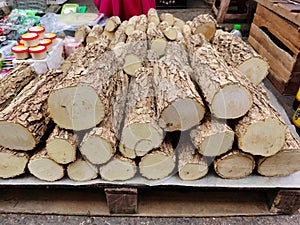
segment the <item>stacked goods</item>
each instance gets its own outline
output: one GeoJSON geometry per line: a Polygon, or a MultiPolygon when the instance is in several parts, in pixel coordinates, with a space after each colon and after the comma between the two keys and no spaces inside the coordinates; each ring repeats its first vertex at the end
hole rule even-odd
{"type": "Polygon", "coordinates": [[[152,8],[147,15],[135,16],[128,21],[121,22],[118,17],[111,17],[104,28],[96,26],[91,29],[83,26],[75,34],[86,42],[86,46],[78,49],[63,63],[61,71],[51,71],[30,82],[29,72],[20,74],[19,80],[13,79],[8,82],[17,84],[4,86],[9,90],[1,92],[0,135],[0,178],[13,178],[29,171],[36,178],[51,182],[65,177],[78,182],[100,179],[109,181],[128,180],[136,176],[140,176],[150,180],[159,180],[176,173],[183,180],[196,180],[206,176],[211,167],[220,177],[227,179],[238,179],[250,175],[256,167],[258,173],[264,176],[285,176],[300,170],[298,163],[300,155],[300,144],[270,102],[266,94],[259,84],[266,75],[268,66],[264,59],[252,51],[251,47],[228,33],[217,31],[215,19],[208,15],[201,15],[186,23],[167,13],[160,15],[152,8]],[[10,94],[16,91],[16,96],[10,94]]]}

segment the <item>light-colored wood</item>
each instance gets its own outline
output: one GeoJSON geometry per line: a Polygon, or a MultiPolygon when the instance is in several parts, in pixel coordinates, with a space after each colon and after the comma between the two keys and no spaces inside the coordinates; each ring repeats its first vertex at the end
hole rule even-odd
{"type": "Polygon", "coordinates": [[[82,43],[85,42],[85,41],[87,37],[91,31],[92,30],[89,26],[85,25],[83,25],[79,27],[75,32],[74,37],[78,40],[82,42],[82,43]]]}
{"type": "Polygon", "coordinates": [[[148,17],[149,23],[153,22],[156,26],[157,25],[160,23],[160,18],[159,20],[158,14],[156,10],[157,9],[152,8],[150,9],[149,9],[148,13],[148,17]]]}
{"type": "Polygon", "coordinates": [[[186,23],[182,20],[176,17],[174,17],[174,25],[173,23],[174,27],[179,27],[182,31],[182,29],[185,24],[186,23]]]}
{"type": "Polygon", "coordinates": [[[0,145],[6,148],[17,150],[22,150],[26,151],[31,150],[38,144],[49,127],[49,124],[51,119],[47,110],[47,100],[51,91],[54,87],[63,77],[63,73],[60,71],[50,71],[47,73],[40,75],[38,79],[32,80],[19,94],[4,110],[0,112],[0,145]]]}
{"type": "Polygon", "coordinates": [[[99,40],[100,36],[103,32],[103,28],[102,26],[97,24],[98,25],[94,25],[91,31],[86,38],[86,42],[89,43],[93,43],[99,40]]]}
{"type": "Polygon", "coordinates": [[[165,36],[168,40],[173,41],[177,39],[177,34],[178,36],[176,28],[173,27],[168,24],[168,22],[164,21],[159,24],[159,27],[165,36]]]}
{"type": "Polygon", "coordinates": [[[186,23],[189,24],[191,27],[193,35],[194,34],[202,33],[206,39],[206,40],[211,41],[216,31],[217,23],[213,16],[212,16],[208,14],[200,14],[200,15],[194,18],[191,23],[186,23]]]}
{"type": "Polygon", "coordinates": [[[114,32],[118,27],[121,23],[121,21],[119,17],[117,16],[113,16],[109,18],[108,18],[106,22],[106,24],[104,30],[110,32],[114,32]]]}
{"type": "Polygon", "coordinates": [[[20,175],[25,173],[27,164],[29,160],[30,156],[26,153],[13,151],[0,147],[0,178],[4,178],[5,179],[9,178],[13,178],[20,175]]]}
{"type": "Polygon", "coordinates": [[[164,13],[160,14],[160,20],[163,21],[168,22],[166,23],[170,26],[173,26],[175,21],[174,19],[175,19],[173,15],[174,14],[168,13],[164,13]]]}
{"type": "Polygon", "coordinates": [[[149,22],[147,32],[147,38],[150,43],[150,49],[155,50],[160,56],[164,55],[165,49],[167,45],[167,41],[163,33],[154,22],[151,22],[149,18],[149,22]]]}
{"type": "MultiPolygon", "coordinates": [[[[127,36],[125,32],[126,29],[128,25],[128,23],[129,22],[125,21],[118,27],[119,28],[115,31],[113,39],[112,38],[111,42],[109,46],[111,50],[112,49],[117,55],[116,51],[124,51],[123,48],[119,49],[117,48],[121,47],[119,45],[126,42],[127,36]]],[[[119,62],[122,63],[124,62],[119,62]]]]}
{"type": "Polygon", "coordinates": [[[135,29],[138,30],[145,32],[147,31],[148,23],[149,22],[147,16],[143,14],[141,15],[140,15],[137,23],[135,29]]]}
{"type": "Polygon", "coordinates": [[[133,17],[129,18],[127,25],[125,29],[125,34],[127,35],[131,35],[132,33],[136,28],[139,18],[138,16],[131,16],[133,17]]]}

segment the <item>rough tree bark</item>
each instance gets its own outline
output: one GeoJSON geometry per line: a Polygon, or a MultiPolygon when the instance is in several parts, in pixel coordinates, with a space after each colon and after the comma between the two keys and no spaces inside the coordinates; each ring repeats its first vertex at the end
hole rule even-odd
{"type": "Polygon", "coordinates": [[[148,40],[150,43],[150,49],[155,50],[160,56],[164,55],[166,46],[167,46],[167,41],[163,33],[158,27],[155,23],[151,22],[149,18],[149,22],[147,32],[147,36],[148,40]]]}
{"type": "Polygon", "coordinates": [[[85,25],[83,25],[79,27],[75,32],[74,37],[78,40],[82,42],[82,43],[85,42],[85,41],[87,37],[91,31],[92,30],[89,26],[85,25]]]}
{"type": "Polygon", "coordinates": [[[86,43],[93,43],[99,40],[100,40],[100,36],[103,32],[103,27],[100,25],[94,25],[92,29],[86,38],[86,43]]]}
{"type": "Polygon", "coordinates": [[[157,12],[156,9],[152,8],[150,9],[149,10],[147,15],[148,15],[149,24],[151,22],[155,24],[156,25],[158,25],[160,22],[160,20],[157,12]]]}
{"type": "Polygon", "coordinates": [[[113,16],[109,18],[106,22],[106,24],[104,30],[108,31],[109,32],[113,32],[118,28],[121,23],[121,21],[119,17],[117,16],[113,16]]]}
{"type": "Polygon", "coordinates": [[[176,28],[173,27],[168,24],[168,22],[165,21],[161,22],[158,26],[159,28],[163,33],[168,40],[173,41],[177,39],[178,34],[176,28]]]}
{"type": "Polygon", "coordinates": [[[211,41],[214,36],[216,31],[217,23],[213,16],[208,14],[200,14],[199,16],[195,17],[192,21],[188,21],[187,24],[191,27],[193,35],[194,34],[202,33],[205,36],[206,40],[211,41]]]}

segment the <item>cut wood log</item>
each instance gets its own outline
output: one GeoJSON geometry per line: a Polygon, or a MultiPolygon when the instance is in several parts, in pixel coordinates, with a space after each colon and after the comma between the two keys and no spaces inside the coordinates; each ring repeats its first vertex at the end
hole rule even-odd
{"type": "Polygon", "coordinates": [[[255,166],[255,161],[253,157],[249,154],[244,153],[238,150],[233,150],[228,153],[222,156],[215,159],[214,162],[214,169],[217,174],[221,177],[225,179],[238,179],[243,178],[251,174],[255,166]]]}
{"type": "Polygon", "coordinates": [[[128,77],[120,70],[116,75],[110,78],[109,86],[105,94],[106,98],[105,107],[107,109],[106,114],[107,115],[103,122],[85,135],[81,143],[80,147],[80,151],[83,157],[87,160],[93,164],[103,164],[109,161],[115,154],[117,145],[121,135],[121,124],[122,124],[125,111],[125,105],[128,86],[128,77]]]}
{"type": "MultiPolygon", "coordinates": [[[[238,142],[238,146],[242,151],[250,153],[253,155],[270,156],[275,154],[282,149],[285,142],[285,138],[286,126],[283,120],[276,110],[271,104],[266,93],[263,89],[248,82],[247,87],[253,97],[253,104],[251,108],[247,114],[242,118],[238,120],[236,125],[234,129],[238,142]]],[[[234,71],[238,74],[240,72],[234,71]]]]}
{"type": "Polygon", "coordinates": [[[49,114],[47,111],[47,100],[50,92],[53,88],[63,77],[63,73],[60,71],[51,71],[42,75],[37,79],[32,80],[19,94],[0,114],[0,146],[10,149],[17,150],[25,150],[23,151],[32,150],[38,144],[49,127],[50,120],[49,114]]]}
{"type": "Polygon", "coordinates": [[[87,37],[91,31],[92,30],[89,26],[85,25],[83,25],[79,27],[75,32],[74,37],[78,40],[82,42],[82,43],[85,42],[85,41],[87,37]]]}
{"type": "Polygon", "coordinates": [[[136,78],[131,80],[131,81],[127,98],[126,115],[125,113],[124,127],[122,133],[121,140],[121,144],[125,147],[134,150],[137,156],[142,156],[154,148],[159,147],[163,140],[163,130],[159,127],[156,113],[155,104],[155,99],[153,85],[153,70],[149,68],[145,68],[143,67],[137,71],[136,78]]]}
{"type": "Polygon", "coordinates": [[[202,124],[191,130],[190,135],[191,139],[193,143],[196,147],[200,154],[207,156],[218,156],[225,153],[231,149],[233,144],[234,138],[234,133],[230,127],[226,123],[226,121],[223,121],[207,116],[202,124]]]}
{"type": "Polygon", "coordinates": [[[131,149],[125,146],[121,143],[120,142],[119,149],[120,153],[125,157],[127,158],[134,159],[135,159],[137,155],[136,154],[134,149],[131,149]]]}
{"type": "Polygon", "coordinates": [[[147,15],[148,15],[148,20],[156,25],[158,25],[160,22],[160,20],[157,12],[156,9],[152,8],[150,8],[147,15]]]}
{"type": "Polygon", "coordinates": [[[127,38],[127,36],[125,32],[128,25],[128,22],[126,21],[124,21],[118,28],[115,32],[113,39],[111,41],[110,46],[109,44],[110,49],[114,50],[119,43],[125,43],[127,38]]]}
{"type": "Polygon", "coordinates": [[[62,129],[57,126],[56,126],[47,140],[46,145],[46,149],[49,156],[52,159],[56,162],[60,164],[68,164],[76,160],[76,151],[78,143],[77,135],[70,131],[62,129]]]}
{"type": "Polygon", "coordinates": [[[111,16],[113,17],[108,18],[106,22],[106,24],[104,30],[109,32],[113,32],[118,28],[121,23],[121,19],[117,16],[111,16]]]}
{"type": "Polygon", "coordinates": [[[139,16],[132,16],[128,21],[128,23],[125,29],[125,34],[127,35],[131,35],[133,31],[134,32],[135,31],[139,18],[139,16]]]}
{"type": "Polygon", "coordinates": [[[63,178],[64,174],[64,166],[60,165],[53,160],[49,157],[46,150],[42,149],[31,157],[29,162],[28,164],[28,168],[31,174],[38,178],[38,179],[51,182],[59,180],[63,178]]]}
{"type": "Polygon", "coordinates": [[[168,22],[166,23],[170,26],[173,26],[175,21],[174,19],[175,19],[173,15],[174,14],[168,13],[164,13],[160,14],[160,20],[163,21],[168,22]]]}
{"type": "Polygon", "coordinates": [[[185,26],[185,22],[182,20],[176,17],[174,17],[174,22],[173,26],[175,27],[179,27],[182,31],[184,24],[185,26]]]}
{"type": "Polygon", "coordinates": [[[224,59],[228,65],[236,68],[244,75],[255,85],[260,84],[263,79],[268,75],[269,65],[266,60],[265,60],[254,51],[251,46],[246,43],[240,38],[235,36],[231,33],[226,32],[218,30],[215,35],[212,41],[213,46],[217,49],[219,53],[224,59]]]}
{"type": "Polygon", "coordinates": [[[92,29],[86,38],[86,43],[93,43],[99,40],[100,40],[100,36],[103,32],[103,27],[101,25],[95,24],[97,25],[94,25],[92,29]]]}
{"type": "Polygon", "coordinates": [[[115,32],[110,32],[106,30],[104,30],[101,35],[101,36],[105,36],[109,41],[112,41],[113,40],[115,36],[115,32]]]}
{"type": "Polygon", "coordinates": [[[178,35],[177,32],[176,28],[173,27],[168,24],[168,22],[164,21],[159,24],[159,27],[165,36],[168,40],[172,41],[176,40],[178,35]]]}
{"type": "Polygon", "coordinates": [[[217,23],[213,16],[209,14],[200,14],[200,15],[196,17],[191,21],[193,22],[187,22],[187,24],[191,26],[192,32],[194,34],[202,33],[205,36],[206,40],[211,41],[214,36],[216,31],[217,23]]]}
{"type": "Polygon", "coordinates": [[[167,41],[163,33],[157,26],[157,25],[149,20],[149,22],[147,32],[147,37],[150,43],[150,49],[155,50],[160,56],[164,55],[166,46],[167,46],[167,41]]]}
{"type": "Polygon", "coordinates": [[[286,136],[285,143],[283,147],[279,152],[272,156],[268,157],[260,157],[257,162],[257,172],[262,175],[270,177],[279,176],[287,176],[296,172],[300,170],[300,166],[299,162],[300,160],[300,144],[298,138],[293,134],[289,128],[286,131],[286,136]]]}
{"type": "MultiPolygon", "coordinates": [[[[190,75],[194,81],[198,84],[208,105],[213,116],[223,119],[233,119],[241,117],[246,114],[252,105],[252,98],[243,80],[237,79],[232,69],[228,67],[222,58],[214,48],[210,44],[202,42],[204,43],[201,47],[197,47],[195,52],[191,52],[191,63],[194,73],[190,75]]],[[[193,51],[193,48],[188,49],[193,51]]]]}
{"type": "Polygon", "coordinates": [[[68,165],[67,170],[68,177],[72,180],[77,181],[83,182],[84,181],[89,181],[97,178],[98,174],[98,170],[97,167],[91,164],[80,156],[78,156],[76,160],[72,163],[68,165]]]}
{"type": "Polygon", "coordinates": [[[207,174],[209,170],[207,162],[205,158],[199,154],[198,155],[197,151],[194,146],[190,142],[186,141],[182,142],[180,142],[176,149],[178,152],[178,172],[180,179],[185,180],[195,180],[199,179],[203,177],[207,174]]]}
{"type": "Polygon", "coordinates": [[[153,180],[162,179],[172,174],[176,165],[176,158],[174,150],[170,142],[168,140],[164,142],[163,142],[160,147],[152,151],[143,157],[142,157],[140,162],[139,165],[139,171],[142,177],[153,180]]]}
{"type": "Polygon", "coordinates": [[[73,63],[66,76],[54,89],[51,93],[48,100],[48,106],[50,114],[56,124],[65,129],[78,130],[93,128],[103,120],[106,109],[104,107],[103,102],[107,100],[104,94],[111,76],[117,72],[117,63],[113,51],[108,51],[108,42],[96,42],[95,45],[89,45],[84,49],[85,53],[82,57],[89,57],[81,64],[73,63]]]}
{"type": "Polygon", "coordinates": [[[148,23],[148,19],[146,15],[143,14],[139,16],[139,19],[137,24],[136,25],[135,29],[138,30],[145,32],[147,31],[148,23]]]}
{"type": "Polygon", "coordinates": [[[0,111],[2,111],[18,94],[30,81],[37,77],[37,75],[32,69],[30,65],[25,63],[21,63],[23,64],[20,64],[7,74],[1,79],[0,80],[0,111]]]}
{"type": "Polygon", "coordinates": [[[104,180],[113,181],[124,180],[128,180],[132,178],[136,175],[137,169],[137,168],[134,161],[132,160],[119,155],[117,155],[113,157],[113,159],[106,164],[100,167],[100,174],[102,179],[104,180]]]}
{"type": "Polygon", "coordinates": [[[30,156],[26,153],[13,151],[0,147],[0,178],[4,178],[5,179],[9,178],[13,178],[20,175],[25,173],[26,166],[29,160],[30,156]]]}
{"type": "Polygon", "coordinates": [[[159,125],[166,131],[182,130],[181,131],[187,130],[196,125],[201,121],[204,116],[205,110],[202,100],[189,76],[189,74],[172,63],[176,60],[171,56],[165,58],[154,66],[154,85],[157,104],[157,114],[159,118],[159,125]]]}

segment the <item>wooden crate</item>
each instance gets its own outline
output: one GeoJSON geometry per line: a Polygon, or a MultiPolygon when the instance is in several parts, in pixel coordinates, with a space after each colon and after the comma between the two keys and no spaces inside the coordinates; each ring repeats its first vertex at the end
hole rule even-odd
{"type": "Polygon", "coordinates": [[[253,46],[255,50],[269,61],[271,67],[269,75],[269,78],[277,89],[283,94],[290,94],[295,95],[300,84],[300,34],[299,30],[300,26],[300,13],[295,13],[280,5],[286,5],[277,1],[264,0],[257,0],[258,3],[253,22],[250,29],[250,33],[248,41],[253,46]]]}

